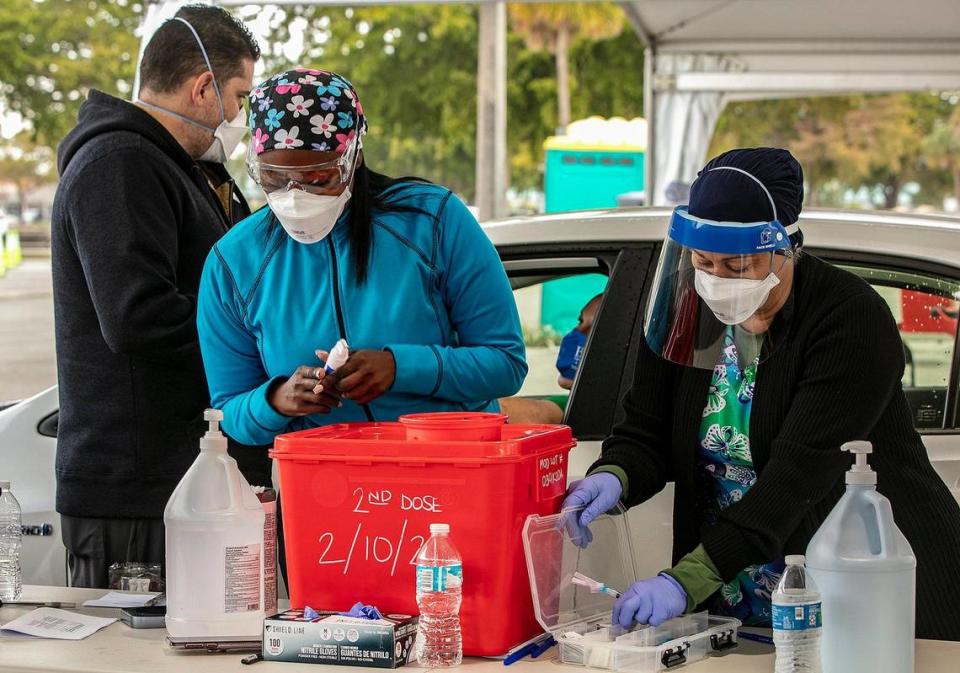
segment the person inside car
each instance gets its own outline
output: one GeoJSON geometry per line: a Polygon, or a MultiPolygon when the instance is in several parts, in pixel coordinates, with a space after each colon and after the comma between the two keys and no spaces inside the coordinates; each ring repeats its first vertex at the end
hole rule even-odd
{"type": "Polygon", "coordinates": [[[625,418],[604,443],[601,456],[582,481],[572,484],[564,507],[584,507],[574,523],[584,527],[619,503],[631,508],[649,499],[671,481],[675,483],[673,567],[631,586],[615,604],[612,620],[626,627],[638,622],[657,624],[700,606],[741,619],[745,624],[770,626],[772,593],[784,568],[784,555],[801,554],[843,493],[851,458],[839,448],[850,440],[870,440],[876,448],[870,462],[917,559],[917,638],[960,641],[960,578],[955,569],[960,553],[960,507],[933,468],[913,421],[901,383],[905,351],[890,307],[865,280],[802,252],[803,236],[797,224],[804,194],[801,165],[784,149],[759,148],[730,151],[708,162],[692,186],[689,205],[674,210],[651,293],[634,383],[623,403],[625,418]]]}
{"type": "MultiPolygon", "coordinates": [[[[572,390],[575,377],[584,353],[587,339],[591,330],[603,296],[598,294],[587,302],[580,311],[577,324],[569,333],[562,338],[556,362],[556,367],[559,374],[558,385],[567,390],[572,390]]],[[[510,423],[539,424],[558,424],[562,422],[570,394],[557,394],[544,398],[514,397],[500,399],[501,410],[507,415],[510,423]]]]}
{"type": "Polygon", "coordinates": [[[584,353],[588,337],[592,327],[602,299],[603,294],[598,294],[586,303],[580,312],[577,325],[563,337],[557,359],[556,366],[559,373],[558,385],[567,390],[571,390],[573,386],[575,377],[584,353]]]}

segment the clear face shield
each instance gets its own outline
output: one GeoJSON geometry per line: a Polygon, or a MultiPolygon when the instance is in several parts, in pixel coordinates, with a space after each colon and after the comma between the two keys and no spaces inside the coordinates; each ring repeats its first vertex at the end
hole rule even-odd
{"type": "Polygon", "coordinates": [[[707,220],[690,215],[686,206],[679,206],[673,213],[657,269],[645,317],[645,336],[651,351],[674,363],[712,370],[723,354],[728,357],[735,353],[741,367],[767,359],[777,344],[770,329],[777,307],[769,307],[771,294],[776,292],[786,265],[792,263],[794,252],[789,236],[798,230],[798,226],[785,227],[774,217],[772,221],[745,223],[707,220]]]}

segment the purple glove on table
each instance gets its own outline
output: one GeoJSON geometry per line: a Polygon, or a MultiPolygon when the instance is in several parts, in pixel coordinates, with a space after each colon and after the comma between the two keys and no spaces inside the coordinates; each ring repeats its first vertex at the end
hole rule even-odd
{"type": "Polygon", "coordinates": [[[366,605],[361,602],[356,602],[348,612],[344,612],[338,613],[342,616],[374,620],[378,620],[382,619],[382,615],[376,607],[371,605],[366,605]]]}
{"type": "Polygon", "coordinates": [[[657,626],[686,612],[687,594],[681,585],[671,575],[661,574],[635,583],[615,603],[612,614],[612,622],[625,628],[629,628],[635,623],[657,626]]]}
{"type": "Polygon", "coordinates": [[[585,548],[593,539],[588,527],[598,516],[611,510],[619,503],[622,493],[621,481],[613,474],[605,472],[598,472],[573,483],[569,487],[567,496],[562,505],[563,510],[572,509],[583,510],[578,514],[572,514],[564,518],[563,522],[571,539],[581,548],[585,548]]]}

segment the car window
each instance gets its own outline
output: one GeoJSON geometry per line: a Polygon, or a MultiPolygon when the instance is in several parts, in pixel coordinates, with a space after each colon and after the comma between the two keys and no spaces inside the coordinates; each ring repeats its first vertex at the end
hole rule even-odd
{"type": "Polygon", "coordinates": [[[513,291],[520,318],[527,352],[528,374],[518,395],[526,397],[541,397],[566,396],[569,391],[560,386],[557,360],[563,336],[576,328],[582,311],[598,295],[603,294],[608,277],[598,273],[582,273],[559,278],[526,283],[513,282],[515,286],[523,284],[513,291]]]}
{"type": "Polygon", "coordinates": [[[903,386],[913,414],[915,426],[919,429],[935,429],[945,427],[947,391],[950,384],[958,326],[957,316],[960,293],[960,282],[930,275],[858,265],[844,267],[868,281],[886,301],[898,325],[903,343],[906,364],[903,379],[903,386]]]}

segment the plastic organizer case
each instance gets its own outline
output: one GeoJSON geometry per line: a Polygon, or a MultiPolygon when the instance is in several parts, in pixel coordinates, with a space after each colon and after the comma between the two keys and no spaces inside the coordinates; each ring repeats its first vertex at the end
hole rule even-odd
{"type": "Polygon", "coordinates": [[[737,647],[740,620],[710,615],[705,612],[687,615],[671,620],[658,627],[638,626],[629,631],[609,623],[614,598],[604,593],[591,593],[589,589],[572,583],[574,573],[580,573],[621,591],[627,589],[637,578],[626,513],[621,510],[619,514],[601,516],[583,533],[575,523],[577,511],[548,516],[530,515],[524,527],[523,538],[535,613],[539,622],[558,642],[561,663],[626,673],[651,673],[676,668],[737,647]]]}
{"type": "Polygon", "coordinates": [[[554,636],[559,644],[560,661],[564,663],[627,673],[645,673],[669,669],[700,660],[713,653],[721,653],[737,646],[737,634],[740,623],[737,619],[712,616],[702,612],[671,620],[658,627],[643,627],[627,632],[620,627],[580,624],[554,636]]]}

